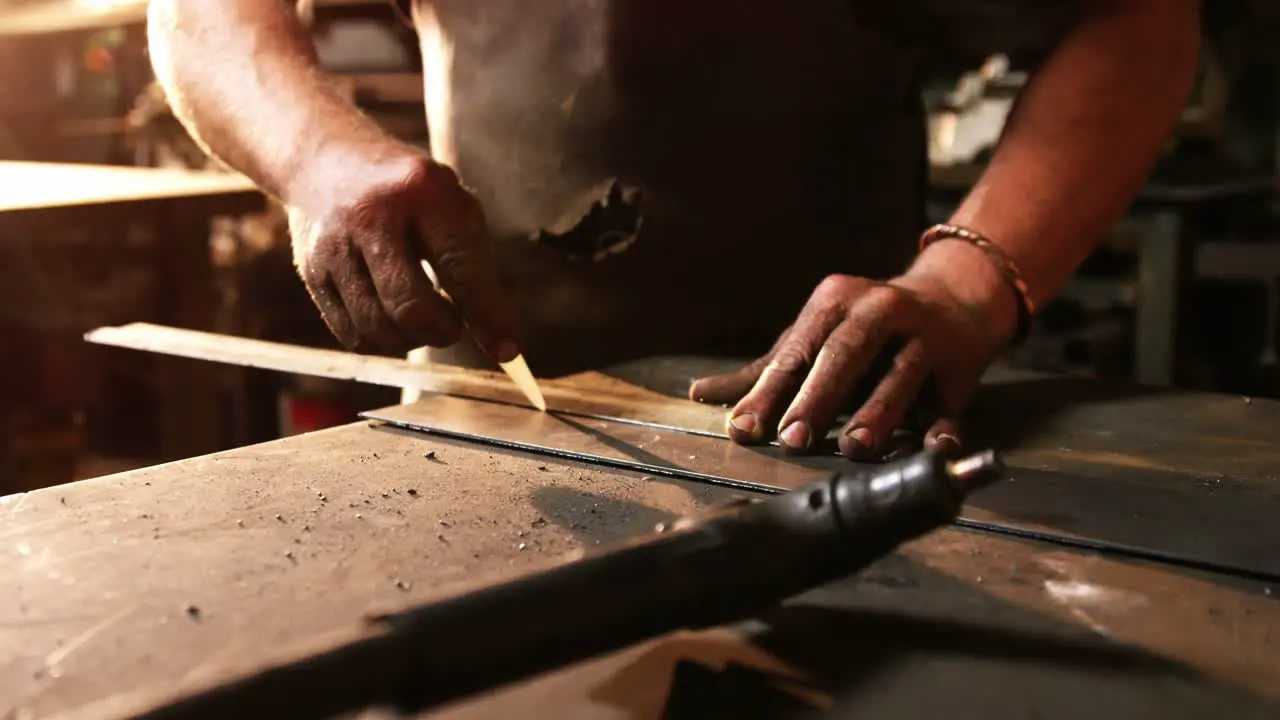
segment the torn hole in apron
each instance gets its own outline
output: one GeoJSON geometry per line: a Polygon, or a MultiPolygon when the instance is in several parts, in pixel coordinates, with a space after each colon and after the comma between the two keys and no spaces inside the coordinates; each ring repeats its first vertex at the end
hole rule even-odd
{"type": "Polygon", "coordinates": [[[554,223],[532,234],[531,240],[561,253],[572,260],[598,262],[610,256],[622,253],[636,242],[643,220],[643,193],[639,188],[623,185],[615,178],[603,182],[581,197],[571,210],[554,223]]]}

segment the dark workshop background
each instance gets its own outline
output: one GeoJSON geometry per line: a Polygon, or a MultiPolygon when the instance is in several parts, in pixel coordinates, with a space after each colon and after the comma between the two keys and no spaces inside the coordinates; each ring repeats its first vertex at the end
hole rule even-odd
{"type": "MultiPolygon", "coordinates": [[[[1208,3],[1201,76],[1177,131],[1143,193],[1062,297],[1045,308],[1029,341],[1010,353],[1007,362],[1036,369],[1257,396],[1280,397],[1280,369],[1276,346],[1280,312],[1280,135],[1280,2],[1237,0],[1208,3]]],[[[88,346],[80,336],[93,327],[136,321],[161,322],[313,346],[335,347],[292,271],[282,214],[275,207],[247,216],[208,216],[193,225],[209,232],[177,233],[146,202],[119,204],[108,218],[67,210],[50,222],[26,223],[0,216],[0,495],[171,459],[177,451],[160,441],[164,384],[157,380],[157,359],[143,353],[88,346]],[[166,314],[166,243],[192,243],[213,265],[206,292],[214,306],[212,325],[166,314]]],[[[151,82],[145,47],[145,1],[113,0],[98,3],[0,0],[0,160],[220,170],[185,136],[151,82]]],[[[926,92],[930,118],[931,219],[943,220],[979,171],[1035,56],[1014,39],[1008,55],[973,54],[957,48],[930,59],[926,92]]],[[[366,110],[404,139],[426,143],[415,37],[382,0],[320,1],[310,16],[324,62],[366,110]]],[[[220,367],[211,377],[220,401],[198,446],[209,452],[347,421],[357,410],[398,401],[395,391],[220,367]]]]}

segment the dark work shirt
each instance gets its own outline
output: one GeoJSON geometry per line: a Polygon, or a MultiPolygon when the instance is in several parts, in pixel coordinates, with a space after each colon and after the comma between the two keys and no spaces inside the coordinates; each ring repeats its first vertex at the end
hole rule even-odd
{"type": "Polygon", "coordinates": [[[924,120],[916,85],[922,49],[954,44],[966,52],[994,51],[1010,37],[1049,43],[1065,26],[1067,2],[1021,0],[868,2],[840,0],[420,0],[419,16],[428,5],[453,47],[449,77],[456,169],[484,205],[499,244],[500,263],[530,331],[530,362],[567,343],[590,347],[604,362],[621,356],[740,347],[761,350],[791,320],[820,279],[835,272],[886,278],[907,266],[923,224],[924,120]]]}

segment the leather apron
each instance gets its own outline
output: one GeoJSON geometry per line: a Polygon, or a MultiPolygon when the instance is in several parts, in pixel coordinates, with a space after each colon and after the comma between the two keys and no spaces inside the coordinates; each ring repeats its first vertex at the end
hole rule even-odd
{"type": "MultiPolygon", "coordinates": [[[[537,0],[419,0],[412,11],[421,39],[432,155],[455,168],[485,208],[506,288],[520,316],[525,356],[538,375],[549,376],[656,354],[759,354],[789,325],[821,278],[836,272],[886,278],[907,266],[922,228],[925,175],[924,115],[915,83],[919,38],[911,38],[910,12],[872,19],[847,0],[537,0]]],[[[429,351],[434,361],[485,365],[471,347],[429,351]]]]}

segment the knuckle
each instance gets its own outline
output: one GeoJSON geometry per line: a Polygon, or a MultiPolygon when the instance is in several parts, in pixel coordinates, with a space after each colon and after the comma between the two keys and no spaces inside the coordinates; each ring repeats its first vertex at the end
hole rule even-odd
{"type": "Polygon", "coordinates": [[[918,342],[911,342],[893,358],[893,367],[896,372],[905,373],[918,371],[927,365],[927,355],[922,344],[918,342]]]}
{"type": "Polygon", "coordinates": [[[834,300],[840,297],[852,289],[852,285],[857,279],[849,275],[834,274],[826,277],[819,283],[813,294],[814,299],[826,301],[834,300]]]}
{"type": "Polygon", "coordinates": [[[798,375],[807,371],[812,365],[814,360],[813,355],[804,344],[792,342],[782,346],[769,363],[768,367],[771,371],[791,375],[798,375]]]}
{"type": "MultiPolygon", "coordinates": [[[[364,229],[384,228],[396,221],[398,215],[393,206],[393,194],[380,187],[353,197],[347,204],[338,210],[340,221],[345,227],[364,229]]],[[[356,241],[369,233],[355,233],[356,241]]]]}
{"type": "Polygon", "coordinates": [[[456,176],[451,169],[438,163],[434,162],[424,155],[408,155],[402,159],[397,169],[399,178],[398,183],[406,189],[422,188],[439,181],[456,181],[456,176]]]}
{"type": "Polygon", "coordinates": [[[846,322],[830,335],[824,344],[823,353],[829,356],[830,360],[838,364],[844,364],[852,361],[863,351],[867,344],[868,334],[864,328],[846,322]]]}
{"type": "Polygon", "coordinates": [[[906,290],[888,285],[880,285],[874,292],[874,302],[881,307],[886,315],[893,317],[900,316],[914,308],[915,300],[906,290]]]}

